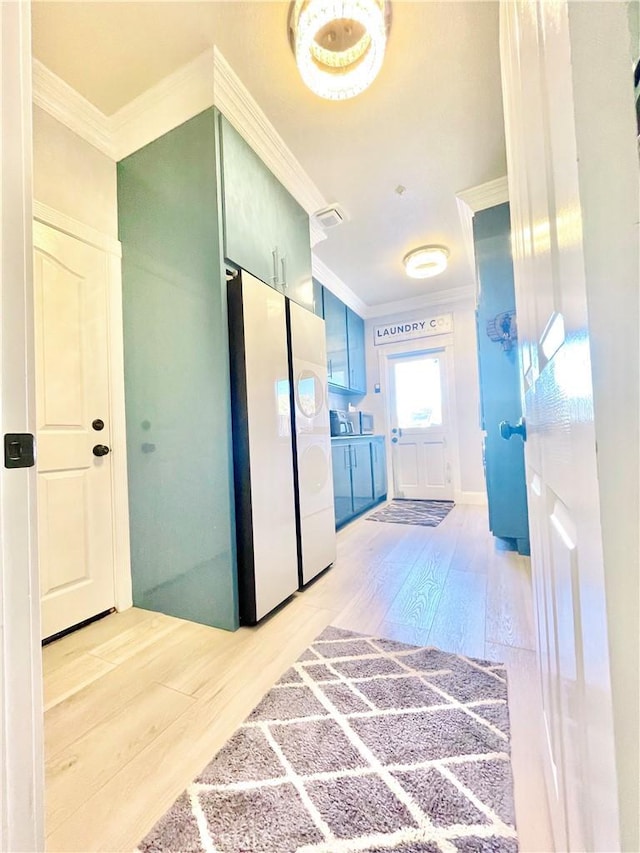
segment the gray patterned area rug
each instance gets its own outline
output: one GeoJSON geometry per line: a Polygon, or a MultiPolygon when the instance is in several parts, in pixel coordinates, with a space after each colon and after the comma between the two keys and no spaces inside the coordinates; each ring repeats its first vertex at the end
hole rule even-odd
{"type": "Polygon", "coordinates": [[[446,653],[434,648],[421,648],[328,627],[268,693],[223,748],[140,844],[139,851],[186,853],[335,853],[401,851],[405,853],[515,853],[518,848],[514,820],[506,678],[503,666],[446,653]]]}
{"type": "Polygon", "coordinates": [[[405,524],[410,524],[435,527],[444,519],[455,505],[453,501],[431,500],[415,500],[395,499],[381,509],[367,516],[367,520],[405,524]]]}

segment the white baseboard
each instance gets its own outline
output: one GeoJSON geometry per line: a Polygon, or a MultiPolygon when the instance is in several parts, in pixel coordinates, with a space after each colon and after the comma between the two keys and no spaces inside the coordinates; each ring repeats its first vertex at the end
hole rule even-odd
{"type": "Polygon", "coordinates": [[[487,495],[485,491],[462,491],[457,494],[455,499],[456,503],[460,504],[484,506],[487,505],[487,495]]]}

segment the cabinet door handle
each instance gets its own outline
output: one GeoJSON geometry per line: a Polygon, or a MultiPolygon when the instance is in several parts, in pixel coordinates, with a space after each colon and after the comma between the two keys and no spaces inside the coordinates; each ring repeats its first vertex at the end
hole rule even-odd
{"type": "Polygon", "coordinates": [[[350,467],[347,460],[347,452],[349,448],[344,446],[343,451],[343,464],[345,469],[347,469],[350,467]]]}
{"type": "Polygon", "coordinates": [[[354,447],[353,450],[354,451],[353,456],[354,462],[353,467],[356,468],[358,467],[357,462],[357,448],[354,447]]]}
{"type": "Polygon", "coordinates": [[[354,386],[354,374],[355,372],[353,368],[351,368],[350,372],[351,384],[352,389],[354,386]]]}
{"type": "Polygon", "coordinates": [[[274,287],[277,286],[278,282],[277,260],[278,252],[277,247],[272,249],[272,264],[273,270],[272,283],[274,287]]]}
{"type": "Polygon", "coordinates": [[[282,280],[281,282],[283,289],[287,289],[286,263],[286,256],[283,256],[281,259],[282,280]]]}
{"type": "Polygon", "coordinates": [[[332,359],[329,359],[328,362],[328,373],[330,377],[331,377],[333,373],[332,368],[332,359]]]}
{"type": "Polygon", "coordinates": [[[374,459],[374,463],[377,463],[378,459],[377,454],[377,443],[374,442],[372,445],[373,449],[374,459]]]}

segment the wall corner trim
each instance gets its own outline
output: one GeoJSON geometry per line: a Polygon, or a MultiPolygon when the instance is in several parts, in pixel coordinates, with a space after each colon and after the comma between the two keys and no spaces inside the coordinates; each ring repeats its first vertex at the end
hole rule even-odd
{"type": "Polygon", "coordinates": [[[456,198],[466,203],[473,213],[504,203],[509,201],[508,181],[507,176],[503,176],[494,180],[460,191],[456,194],[456,198]]]}
{"type": "Polygon", "coordinates": [[[418,310],[472,300],[475,298],[475,286],[472,284],[442,291],[401,300],[368,306],[366,310],[366,318],[371,319],[418,310]]]}
{"type": "Polygon", "coordinates": [[[471,273],[475,278],[476,272],[475,250],[473,234],[473,219],[476,212],[504,203],[509,201],[508,180],[507,176],[503,176],[492,181],[460,191],[455,195],[463,234],[463,240],[471,273]]]}
{"type": "Polygon", "coordinates": [[[326,287],[343,302],[363,318],[367,317],[370,309],[341,279],[314,254],[312,254],[312,269],[313,275],[322,285],[326,287]]]}
{"type": "Polygon", "coordinates": [[[240,80],[220,51],[215,46],[213,50],[214,103],[249,144],[262,160],[310,215],[327,205],[325,198],[299,163],[258,104],[240,80]]]}
{"type": "Polygon", "coordinates": [[[33,103],[90,144],[114,160],[114,142],[110,119],[79,93],[38,60],[34,58],[32,64],[33,103]]]}
{"type": "MultiPolygon", "coordinates": [[[[165,78],[110,116],[104,114],[38,60],[33,60],[34,103],[51,115],[83,139],[117,162],[211,106],[217,106],[279,180],[310,216],[310,241],[312,247],[327,238],[326,231],[314,220],[313,213],[327,206],[326,200],[217,47],[213,46],[165,78]]],[[[316,276],[363,317],[367,315],[367,305],[337,276],[322,263],[316,276]]],[[[66,230],[59,220],[55,227],[66,230]]],[[[314,273],[319,262],[314,258],[314,273]]],[[[72,232],[78,234],[77,223],[72,232]]]]}

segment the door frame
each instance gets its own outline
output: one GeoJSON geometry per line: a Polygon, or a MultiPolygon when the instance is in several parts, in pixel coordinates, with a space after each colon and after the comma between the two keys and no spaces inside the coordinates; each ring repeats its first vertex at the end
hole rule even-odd
{"type": "MultiPolygon", "coordinates": [[[[384,395],[385,423],[386,436],[390,439],[392,426],[391,397],[391,377],[392,363],[395,358],[405,355],[410,356],[440,352],[444,353],[447,382],[446,394],[447,398],[447,408],[450,421],[450,460],[454,499],[456,503],[462,503],[461,479],[457,415],[454,348],[453,333],[429,338],[430,343],[417,341],[392,344],[381,347],[378,354],[381,391],[384,395]]],[[[390,500],[395,497],[395,483],[393,469],[392,452],[387,453],[387,480],[390,500]]]]}
{"type": "Polygon", "coordinates": [[[124,384],[124,362],[121,264],[122,250],[120,242],[113,237],[96,230],[40,202],[33,200],[33,218],[39,222],[103,251],[107,258],[108,294],[107,340],[109,356],[108,371],[109,397],[109,418],[112,446],[117,449],[111,456],[110,470],[111,474],[114,568],[114,605],[119,612],[132,606],[132,586],[129,523],[126,424],[124,384]]]}
{"type": "MultiPolygon", "coordinates": [[[[36,467],[12,470],[0,468],[0,723],[2,727],[0,741],[0,850],[44,850],[44,780],[42,680],[37,533],[36,467]]],[[[0,126],[0,180],[2,212],[0,230],[0,415],[3,432],[35,432],[35,368],[33,314],[32,211],[32,117],[30,3],[0,2],[0,96],[3,114],[0,126]]]]}

